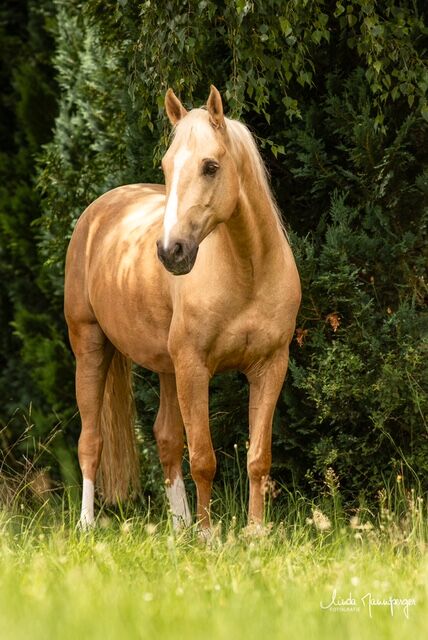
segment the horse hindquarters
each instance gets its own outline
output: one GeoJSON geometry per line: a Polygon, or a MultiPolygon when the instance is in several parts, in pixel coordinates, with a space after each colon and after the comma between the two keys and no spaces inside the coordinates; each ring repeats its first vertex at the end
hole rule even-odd
{"type": "Polygon", "coordinates": [[[94,487],[101,461],[102,473],[101,483],[105,499],[111,503],[125,498],[138,487],[138,459],[135,441],[133,413],[133,401],[130,374],[130,364],[109,342],[97,323],[73,324],[69,328],[70,340],[76,359],[76,396],[81,418],[81,434],[79,440],[78,453],[83,479],[83,487],[81,525],[86,528],[94,523],[94,487]]]}

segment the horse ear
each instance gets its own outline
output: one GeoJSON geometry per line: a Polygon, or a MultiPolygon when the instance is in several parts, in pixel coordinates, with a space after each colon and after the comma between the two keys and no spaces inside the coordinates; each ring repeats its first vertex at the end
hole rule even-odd
{"type": "Polygon", "coordinates": [[[172,125],[176,125],[187,114],[187,110],[183,106],[179,99],[176,96],[170,87],[167,91],[165,98],[165,107],[167,115],[172,125]]]}
{"type": "Polygon", "coordinates": [[[220,93],[214,85],[211,85],[210,94],[207,103],[207,108],[211,124],[216,128],[221,128],[225,126],[225,122],[224,118],[223,109],[222,99],[220,93]]]}

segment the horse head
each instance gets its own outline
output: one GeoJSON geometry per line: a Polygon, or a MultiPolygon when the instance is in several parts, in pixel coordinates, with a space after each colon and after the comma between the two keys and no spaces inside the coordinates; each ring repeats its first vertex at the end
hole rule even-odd
{"type": "Polygon", "coordinates": [[[157,242],[158,256],[166,269],[175,275],[189,274],[194,265],[200,243],[221,223],[227,221],[236,209],[239,192],[239,181],[237,169],[229,148],[227,122],[224,116],[221,95],[212,85],[206,109],[194,109],[188,112],[170,88],[166,94],[165,103],[166,112],[174,129],[174,136],[171,144],[162,160],[166,186],[166,203],[163,224],[163,235],[157,242]]]}

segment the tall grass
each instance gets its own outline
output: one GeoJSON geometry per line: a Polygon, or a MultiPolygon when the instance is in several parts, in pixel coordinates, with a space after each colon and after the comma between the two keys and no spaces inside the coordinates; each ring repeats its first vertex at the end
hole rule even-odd
{"type": "Polygon", "coordinates": [[[213,503],[216,519],[215,533],[209,544],[200,542],[195,527],[175,534],[167,511],[151,513],[145,509],[127,506],[114,511],[100,510],[96,530],[84,534],[77,529],[78,509],[70,492],[50,496],[18,493],[15,500],[0,512],[0,637],[8,639],[143,638],[169,639],[182,638],[317,638],[423,638],[428,618],[428,534],[426,505],[423,498],[405,487],[401,478],[381,491],[377,510],[362,509],[349,517],[341,507],[340,488],[333,477],[326,478],[326,492],[316,504],[282,487],[282,503],[275,508],[274,489],[268,497],[266,528],[257,532],[244,525],[245,482],[218,489],[213,503]],[[394,605],[369,604],[369,593],[375,601],[398,599],[394,605]]]}

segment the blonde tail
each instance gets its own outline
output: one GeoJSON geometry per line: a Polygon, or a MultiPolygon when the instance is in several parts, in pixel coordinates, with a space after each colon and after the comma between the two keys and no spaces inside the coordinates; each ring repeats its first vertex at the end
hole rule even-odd
{"type": "Polygon", "coordinates": [[[131,369],[131,362],[119,352],[115,351],[108,371],[101,415],[101,429],[103,444],[100,467],[97,479],[101,493],[107,503],[112,504],[134,497],[139,491],[140,486],[139,475],[139,460],[134,426],[135,422],[135,406],[132,388],[131,369]]]}

